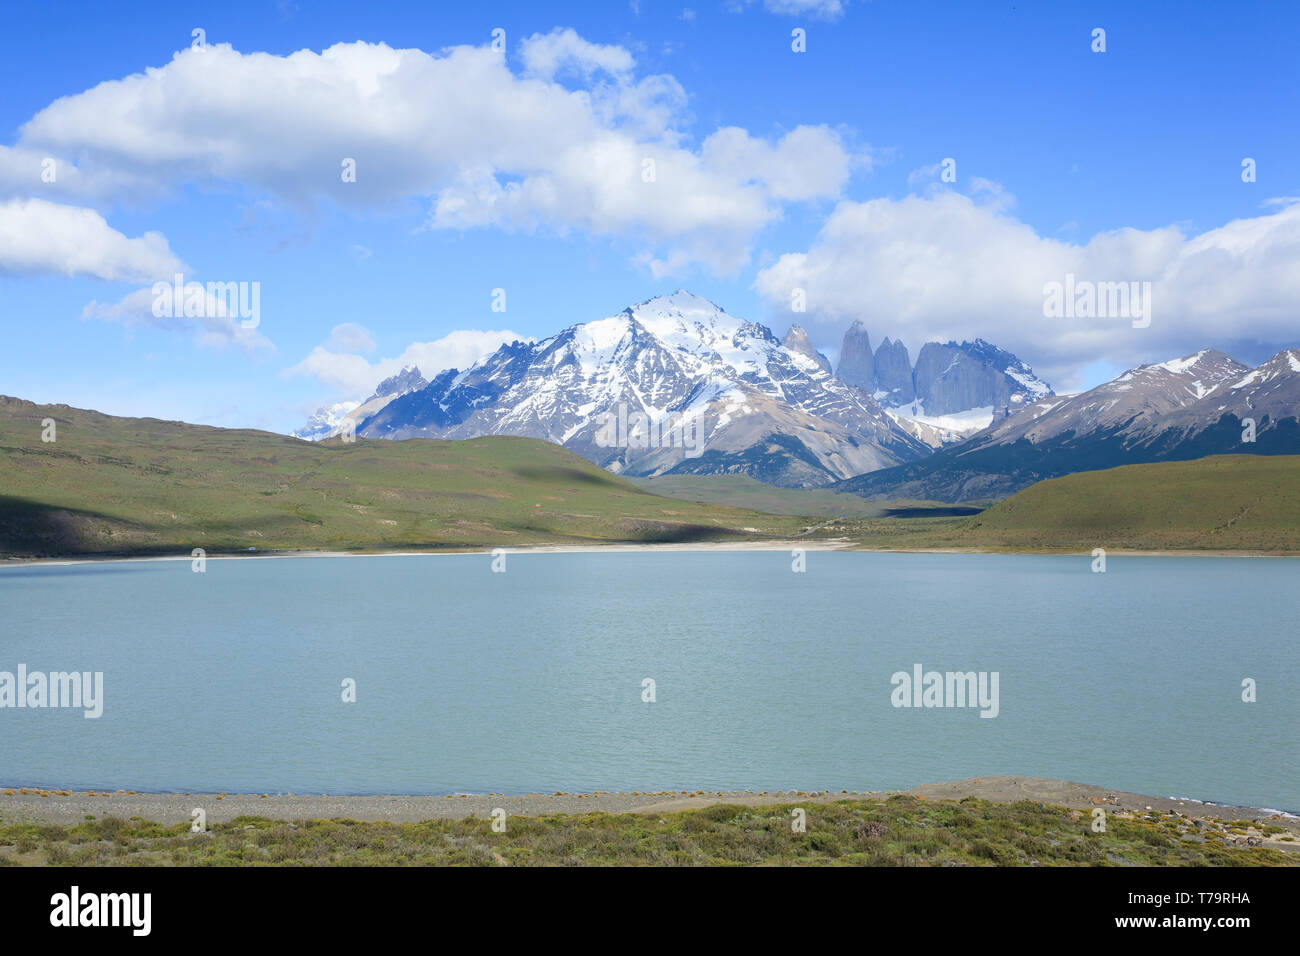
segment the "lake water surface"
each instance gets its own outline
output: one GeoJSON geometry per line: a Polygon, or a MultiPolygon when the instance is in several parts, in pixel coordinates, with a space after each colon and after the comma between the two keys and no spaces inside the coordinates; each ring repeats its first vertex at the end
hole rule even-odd
{"type": "Polygon", "coordinates": [[[103,715],[87,720],[80,710],[0,709],[0,785],[205,792],[410,793],[700,789],[886,789],[984,775],[1015,774],[1061,778],[1139,792],[1300,811],[1300,656],[1297,652],[1300,560],[1115,557],[1096,575],[1088,557],[808,552],[806,573],[792,573],[789,552],[510,554],[505,573],[492,573],[490,555],[208,560],[206,573],[193,573],[188,560],[0,568],[0,671],[103,671],[103,715]],[[983,719],[978,708],[895,708],[892,674],[923,670],[998,672],[998,716],[983,719]],[[1257,681],[1257,702],[1242,702],[1244,678],[1257,681]],[[356,703],[343,702],[341,683],[356,680],[356,703]],[[646,678],[654,680],[655,702],[642,701],[646,678]]]}

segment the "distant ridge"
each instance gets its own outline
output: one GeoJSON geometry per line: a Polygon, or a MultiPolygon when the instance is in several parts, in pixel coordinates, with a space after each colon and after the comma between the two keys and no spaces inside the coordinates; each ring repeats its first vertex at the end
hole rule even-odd
{"type": "Polygon", "coordinates": [[[1041,480],[1073,473],[1147,462],[1190,460],[1219,454],[1300,455],[1300,350],[1287,348],[1254,370],[1220,351],[1208,349],[1190,355],[1132,369],[1113,380],[1076,396],[1043,398],[958,445],[945,448],[926,460],[856,477],[837,485],[834,490],[884,498],[910,497],[954,502],[1004,497],[1041,480]]]}

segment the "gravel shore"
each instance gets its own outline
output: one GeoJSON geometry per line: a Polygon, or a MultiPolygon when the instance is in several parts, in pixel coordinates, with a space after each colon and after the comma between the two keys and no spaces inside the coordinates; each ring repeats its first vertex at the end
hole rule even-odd
{"type": "Polygon", "coordinates": [[[970,796],[1002,804],[1025,800],[1083,810],[1101,807],[1110,812],[1175,811],[1192,818],[1231,820],[1266,820],[1300,835],[1300,820],[1270,811],[1148,796],[1054,779],[1002,776],[923,785],[908,791],[843,792],[775,791],[758,792],[686,791],[631,793],[474,794],[447,796],[372,795],[360,796],[229,794],[180,794],[77,792],[0,787],[0,822],[34,821],[69,825],[94,817],[140,818],[169,824],[189,821],[194,808],[202,808],[210,822],[226,822],[244,814],[288,821],[308,819],[350,819],[372,821],[413,822],[434,818],[487,817],[498,806],[511,815],[539,816],[593,812],[668,812],[725,803],[755,806],[767,804],[823,802],[850,799],[883,800],[895,793],[908,793],[930,800],[955,800],[970,796]]]}

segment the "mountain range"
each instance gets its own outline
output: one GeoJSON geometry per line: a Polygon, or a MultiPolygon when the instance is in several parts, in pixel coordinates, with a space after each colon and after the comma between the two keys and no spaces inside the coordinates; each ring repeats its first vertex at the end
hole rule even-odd
{"type": "Polygon", "coordinates": [[[913,497],[955,502],[1004,497],[1043,479],[1130,464],[1194,459],[1217,454],[1300,454],[1300,349],[1286,349],[1255,369],[1219,351],[1207,349],[1188,356],[1132,369],[1111,381],[1074,396],[1043,398],[960,443],[940,450],[923,461],[858,476],[834,487],[873,498],[913,497]]]}
{"type": "Polygon", "coordinates": [[[1052,388],[1014,355],[983,340],[923,344],[913,368],[905,344],[885,338],[873,354],[866,326],[859,319],[844,333],[837,375],[845,382],[871,394],[906,431],[935,448],[957,442],[1032,403],[1053,394],[1052,388]]]}
{"type": "Polygon", "coordinates": [[[362,402],[348,401],[322,407],[310,417],[305,427],[292,433],[295,437],[311,440],[319,440],[349,431],[355,433],[356,424],[369,418],[395,399],[406,393],[426,387],[428,383],[416,366],[406,366],[398,373],[382,381],[371,396],[362,402]]]}
{"type": "Polygon", "coordinates": [[[1059,396],[1016,356],[983,340],[924,343],[913,366],[904,343],[886,337],[874,352],[864,323],[854,322],[846,332],[835,368],[798,325],[779,340],[767,326],[735,317],[705,298],[682,290],[631,306],[614,316],[576,324],[540,342],[512,341],[466,369],[443,369],[430,380],[412,366],[387,379],[363,402],[344,402],[321,409],[296,436],[315,439],[352,431],[366,438],[524,436],[560,444],[616,474],[639,478],[672,475],[745,475],[773,485],[796,488],[829,487],[874,498],[909,498],[956,502],[1004,497],[1043,478],[1131,463],[1194,458],[1217,453],[1300,453],[1300,351],[1286,350],[1255,370],[1214,349],[1136,369],[1080,395],[1059,396]]]}
{"type": "Polygon", "coordinates": [[[743,474],[788,487],[812,487],[928,456],[930,448],[899,425],[872,396],[839,380],[801,332],[794,329],[783,344],[766,326],[734,317],[705,299],[682,290],[629,307],[615,316],[578,324],[538,343],[514,341],[464,370],[448,369],[425,383],[417,369],[405,370],[406,380],[385,382],[369,400],[350,412],[358,436],[401,439],[413,437],[466,438],[492,434],[536,437],[560,444],[615,473],[642,477],[669,474],[743,474]],[[701,430],[698,447],[664,434],[667,422],[701,430]],[[601,430],[611,419],[625,424],[611,443],[601,430]]]}

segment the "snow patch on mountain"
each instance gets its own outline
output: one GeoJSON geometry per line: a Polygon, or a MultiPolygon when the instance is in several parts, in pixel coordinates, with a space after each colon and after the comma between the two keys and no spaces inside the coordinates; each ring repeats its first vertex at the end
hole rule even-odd
{"type": "Polygon", "coordinates": [[[363,402],[343,402],[323,407],[310,417],[307,426],[290,434],[296,437],[317,441],[336,436],[348,431],[353,431],[357,424],[376,413],[400,396],[422,388],[428,384],[417,367],[412,365],[404,367],[396,374],[382,381],[376,388],[375,392],[363,402]]]}
{"type": "Polygon", "coordinates": [[[1156,364],[1149,367],[1167,370],[1176,374],[1181,374],[1196,365],[1206,354],[1208,350],[1203,350],[1192,355],[1176,359],[1172,359],[1165,362],[1156,364]]]}
{"type": "Polygon", "coordinates": [[[1051,387],[1036,376],[1031,368],[1016,356],[984,340],[925,343],[912,367],[905,346],[886,337],[874,355],[870,352],[870,339],[860,319],[844,335],[838,374],[841,379],[871,394],[906,431],[935,447],[955,443],[1053,394],[1051,387]]]}
{"type": "Polygon", "coordinates": [[[782,484],[810,487],[925,455],[928,449],[888,416],[870,396],[839,381],[798,331],[782,344],[766,326],[736,317],[706,299],[680,290],[631,306],[616,315],[574,325],[540,342],[512,342],[467,369],[443,372],[422,389],[398,397],[362,422],[358,432],[365,437],[417,437],[464,438],[495,434],[534,437],[559,443],[607,468],[624,474],[741,473],[782,484]],[[701,417],[706,432],[704,453],[688,458],[680,447],[642,447],[630,442],[613,448],[602,444],[600,423],[614,413],[629,421],[662,422],[669,416],[701,417]]]}
{"type": "Polygon", "coordinates": [[[363,404],[356,401],[345,401],[321,407],[309,417],[305,426],[290,433],[295,437],[311,441],[316,441],[331,437],[340,431],[351,413],[363,404]]]}

